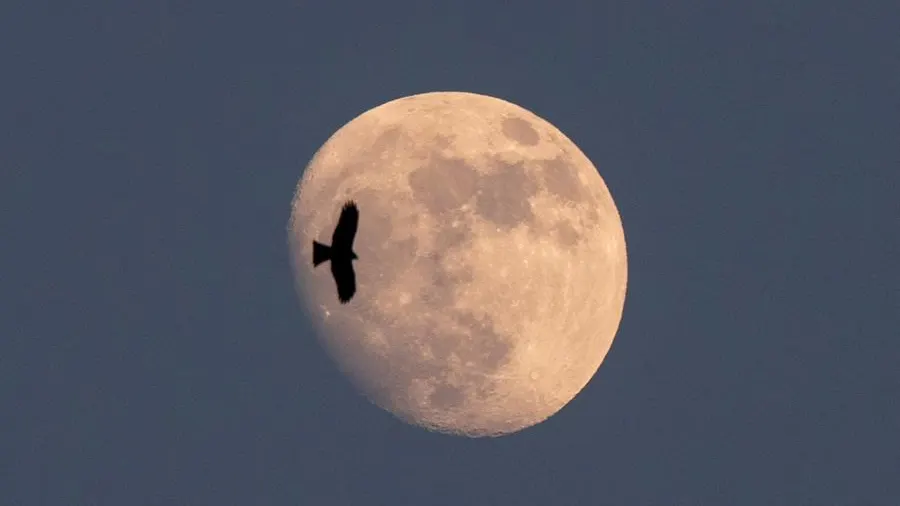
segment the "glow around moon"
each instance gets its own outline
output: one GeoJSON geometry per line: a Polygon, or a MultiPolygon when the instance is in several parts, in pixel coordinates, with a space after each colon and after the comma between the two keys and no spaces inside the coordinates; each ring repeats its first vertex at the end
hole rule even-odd
{"type": "Polygon", "coordinates": [[[342,127],[325,143],[308,164],[296,192],[289,227],[289,241],[298,291],[322,342],[341,369],[370,400],[407,422],[441,432],[478,436],[508,434],[539,423],[560,410],[591,380],[610,348],[623,312],[627,277],[626,244],[619,215],[608,188],[589,159],[557,128],[529,111],[506,101],[472,93],[440,92],[404,97],[371,109],[342,127]],[[312,269],[311,257],[312,240],[329,241],[343,202],[355,199],[361,212],[354,249],[360,258],[355,263],[358,291],[348,305],[339,304],[328,268],[312,269]]]}

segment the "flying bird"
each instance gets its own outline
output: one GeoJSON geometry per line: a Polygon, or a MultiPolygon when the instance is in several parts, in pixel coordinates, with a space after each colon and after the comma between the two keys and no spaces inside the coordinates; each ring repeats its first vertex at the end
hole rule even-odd
{"type": "Polygon", "coordinates": [[[313,266],[315,267],[324,262],[331,260],[331,271],[337,286],[338,298],[342,304],[348,303],[355,293],[356,289],[355,275],[352,262],[358,258],[352,248],[358,225],[359,212],[355,202],[349,201],[344,204],[337,224],[333,233],[331,247],[313,240],[313,266]]]}

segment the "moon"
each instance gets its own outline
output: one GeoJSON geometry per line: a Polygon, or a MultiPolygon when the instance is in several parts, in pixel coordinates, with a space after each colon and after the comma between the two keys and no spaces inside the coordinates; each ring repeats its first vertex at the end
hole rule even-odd
{"type": "Polygon", "coordinates": [[[626,244],[620,216],[607,185],[586,155],[556,127],[524,108],[498,98],[465,92],[432,92],[400,98],[370,109],[343,126],[316,152],[303,173],[294,196],[288,230],[292,267],[303,308],[309,313],[320,340],[337,365],[370,401],[404,421],[437,432],[475,437],[507,435],[542,422],[567,405],[593,377],[610,349],[622,316],[627,284],[626,244]],[[355,200],[361,216],[355,241],[357,293],[347,305],[339,303],[331,275],[326,268],[312,268],[312,240],[329,241],[344,201],[355,200]]]}

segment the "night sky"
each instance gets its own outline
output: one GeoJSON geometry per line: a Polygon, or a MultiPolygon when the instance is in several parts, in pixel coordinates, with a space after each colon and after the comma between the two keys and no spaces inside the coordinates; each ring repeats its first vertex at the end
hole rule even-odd
{"type": "Polygon", "coordinates": [[[112,1],[1,3],[0,31],[0,502],[3,506],[182,505],[628,505],[900,505],[900,19],[900,4],[893,1],[490,2],[112,1]],[[365,401],[339,372],[315,339],[294,290],[286,234],[293,191],[306,163],[332,132],[365,110],[404,95],[445,89],[490,94],[521,105],[555,124],[594,161],[621,210],[629,254],[629,287],[622,324],[610,353],[591,383],[563,411],[536,427],[497,439],[467,439],[435,434],[404,424],[365,401]]]}

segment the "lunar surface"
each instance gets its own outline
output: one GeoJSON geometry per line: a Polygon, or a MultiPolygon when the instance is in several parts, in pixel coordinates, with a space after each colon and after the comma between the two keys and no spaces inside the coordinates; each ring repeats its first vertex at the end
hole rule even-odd
{"type": "Polygon", "coordinates": [[[540,423],[563,408],[591,380],[611,346],[622,316],[627,280],[626,244],[620,217],[609,190],[590,160],[557,128],[524,108],[496,98],[463,92],[435,92],[401,98],[371,109],[342,127],[315,154],[303,174],[295,195],[287,233],[298,292],[323,344],[340,368],[371,401],[405,421],[435,431],[476,437],[509,434],[540,423]],[[357,294],[346,306],[338,301],[330,272],[312,267],[312,240],[329,241],[342,206],[348,200],[356,201],[360,214],[355,243],[357,294]]]}

